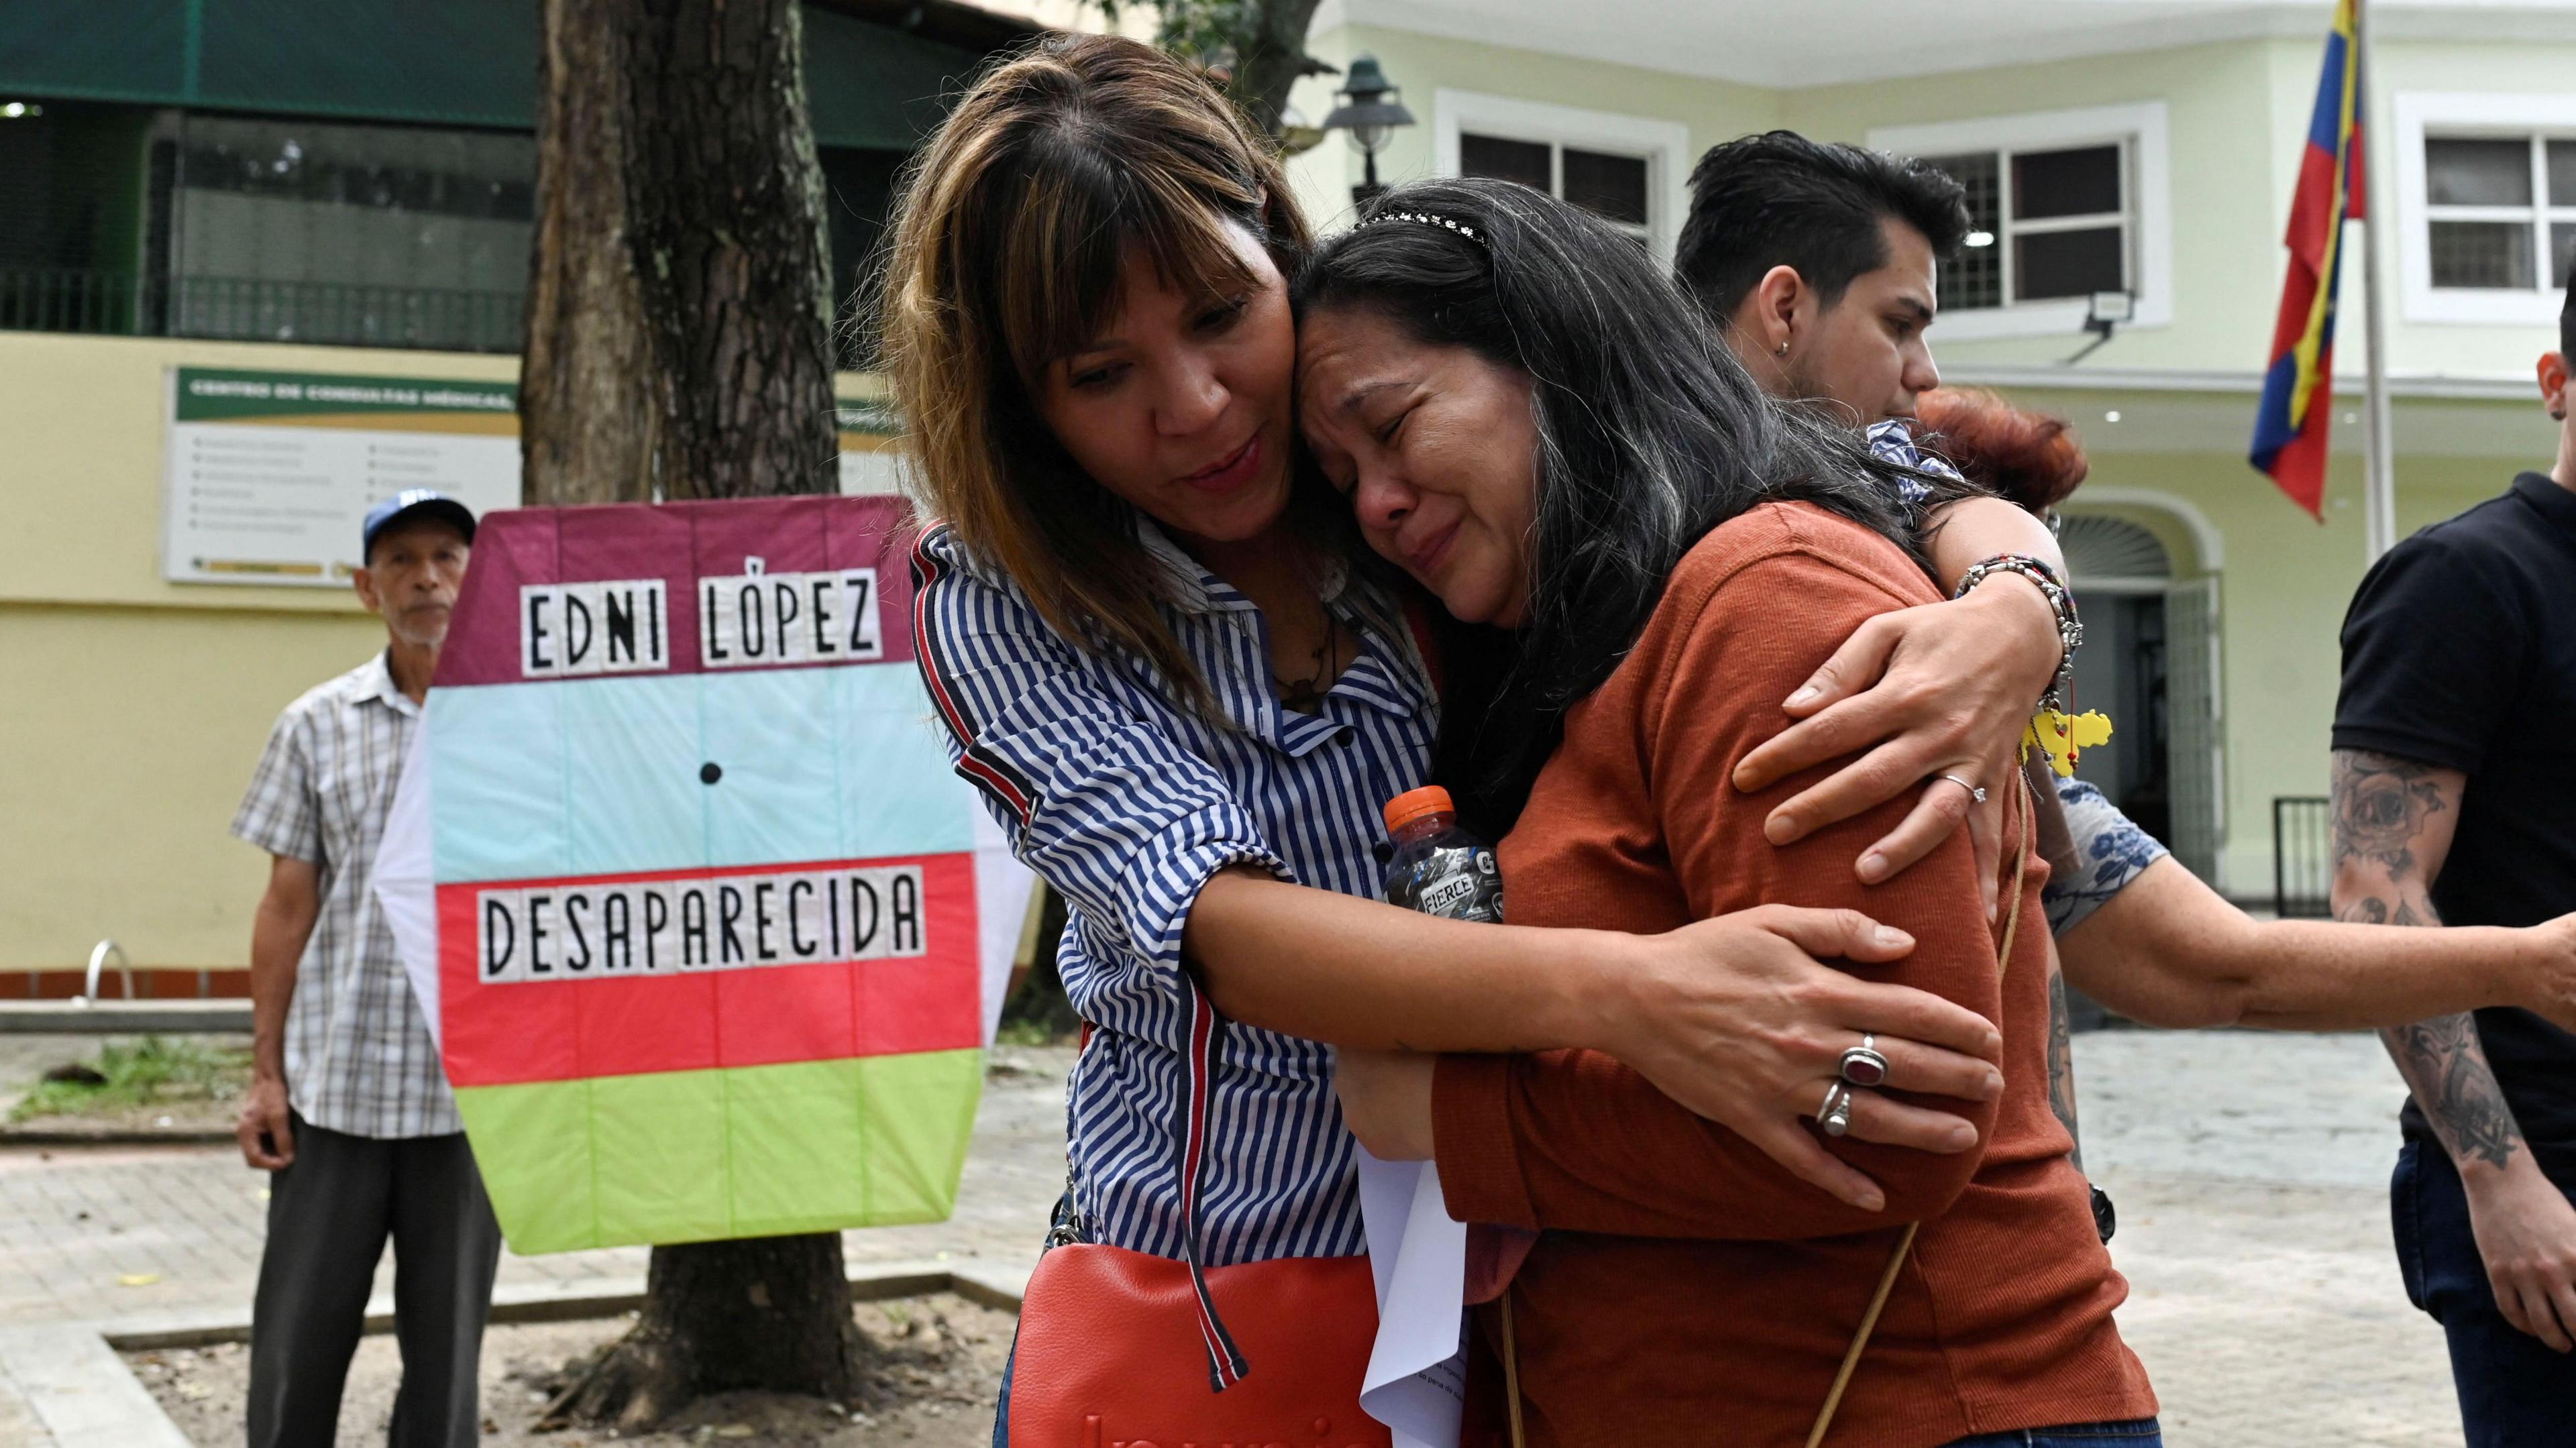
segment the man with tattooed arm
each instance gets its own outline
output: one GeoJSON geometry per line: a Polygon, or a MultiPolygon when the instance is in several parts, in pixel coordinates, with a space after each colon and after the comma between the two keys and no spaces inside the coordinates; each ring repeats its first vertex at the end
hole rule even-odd
{"type": "MultiPolygon", "coordinates": [[[[2398,544],[2364,579],[2344,624],[2342,689],[2333,733],[2334,911],[2341,921],[2414,926],[2528,926],[2576,908],[2576,437],[2569,360],[2576,357],[2576,292],[2572,292],[2558,350],[2538,359],[2539,392],[2561,435],[2552,472],[2523,472],[2507,492],[2398,544]]],[[[2412,1093],[2402,1117],[2405,1141],[2391,1187],[2398,1254],[2410,1298],[2445,1327],[2469,1445],[2566,1445],[2576,1427],[2576,1164],[2576,1036],[2525,1010],[2491,1008],[2386,1030],[2381,1035],[2412,1093]]]]}

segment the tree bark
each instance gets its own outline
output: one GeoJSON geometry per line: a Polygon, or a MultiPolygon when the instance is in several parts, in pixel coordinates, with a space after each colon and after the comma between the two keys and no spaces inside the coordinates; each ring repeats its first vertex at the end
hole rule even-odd
{"type": "MultiPolygon", "coordinates": [[[[521,388],[524,501],[538,504],[746,497],[836,491],[838,462],[823,191],[805,100],[796,0],[542,0],[535,240],[521,388]]],[[[750,1387],[849,1399],[861,1344],[851,1313],[838,1234],[657,1246],[650,1260],[647,1303],[631,1335],[604,1350],[555,1402],[548,1415],[647,1427],[701,1394],[750,1387]]]]}
{"type": "MultiPolygon", "coordinates": [[[[1263,133],[1276,137],[1294,82],[1305,75],[1323,73],[1330,68],[1308,55],[1304,43],[1320,0],[1262,0],[1246,13],[1236,42],[1237,58],[1228,92],[1263,133]]],[[[1321,115],[1309,119],[1320,123],[1321,115]]]]}
{"type": "Polygon", "coordinates": [[[755,496],[835,490],[838,464],[822,179],[805,106],[799,14],[793,0],[546,0],[541,9],[538,206],[521,395],[525,498],[529,504],[755,496]]]}
{"type": "Polygon", "coordinates": [[[626,172],[624,132],[637,118],[628,52],[634,27],[619,23],[626,0],[547,0],[540,8],[538,148],[534,228],[520,389],[524,504],[602,503],[651,496],[652,460],[662,453],[663,414],[653,406],[640,283],[629,243],[632,206],[626,172]]]}

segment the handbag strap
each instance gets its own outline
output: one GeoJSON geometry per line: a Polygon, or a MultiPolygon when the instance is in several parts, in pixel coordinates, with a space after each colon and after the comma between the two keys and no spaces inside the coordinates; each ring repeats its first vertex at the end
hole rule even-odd
{"type": "Polygon", "coordinates": [[[1214,1303],[1203,1272],[1202,1217],[1202,1180],[1206,1165],[1212,1089],[1221,1061],[1224,1022],[1187,970],[1179,972],[1180,992],[1190,1011],[1189,1045],[1179,1073],[1175,1120],[1179,1148],[1178,1175],[1182,1212],[1184,1260],[1188,1265],[1201,1334],[1207,1353],[1212,1391],[1220,1393],[1246,1375],[1250,1366],[1224,1325],[1214,1303]]]}
{"type": "MultiPolygon", "coordinates": [[[[1846,1351],[1806,1441],[1805,1448],[1819,1448],[1828,1433],[1855,1370],[1888,1301],[1902,1267],[1918,1235],[1921,1221],[1908,1222],[1887,1260],[1872,1297],[1846,1351]]],[[[2018,828],[2014,830],[2015,854],[2010,896],[2000,903],[2005,918],[1998,950],[1998,979],[2007,973],[2009,958],[2015,946],[2028,860],[2034,846],[2033,814],[2034,794],[2026,779],[2017,773],[2012,778],[2013,799],[2021,806],[2018,828]]]]}

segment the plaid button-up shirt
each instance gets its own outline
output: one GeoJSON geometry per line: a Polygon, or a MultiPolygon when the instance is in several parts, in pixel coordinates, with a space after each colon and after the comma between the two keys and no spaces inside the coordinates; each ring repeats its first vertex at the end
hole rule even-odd
{"type": "Polygon", "coordinates": [[[321,908],[298,969],[283,1043],[289,1101],[306,1121],[332,1131],[379,1139],[453,1134],[462,1128],[439,1058],[369,885],[383,829],[420,707],[401,692],[382,655],[306,693],[280,714],[231,828],[234,835],[273,854],[311,862],[320,868],[321,908]]]}

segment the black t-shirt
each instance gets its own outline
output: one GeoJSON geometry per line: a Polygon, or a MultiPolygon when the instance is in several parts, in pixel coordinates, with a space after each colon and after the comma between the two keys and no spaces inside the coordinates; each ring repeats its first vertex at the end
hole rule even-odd
{"type": "MultiPolygon", "coordinates": [[[[2576,495],[2543,474],[2523,473],[2509,492],[2406,539],[2370,570],[2354,599],[2342,631],[2343,674],[2332,745],[2407,758],[2467,775],[2456,835],[2431,895],[2446,925],[2525,926],[2576,910],[2576,495]]],[[[2495,1073],[2543,1171],[2562,1185],[2576,1183],[2576,1037],[2526,1011],[2492,1008],[2477,1013],[2478,1032],[2495,1073]]],[[[2432,1139],[2412,1099],[2402,1119],[2409,1137],[2432,1139]]]]}

